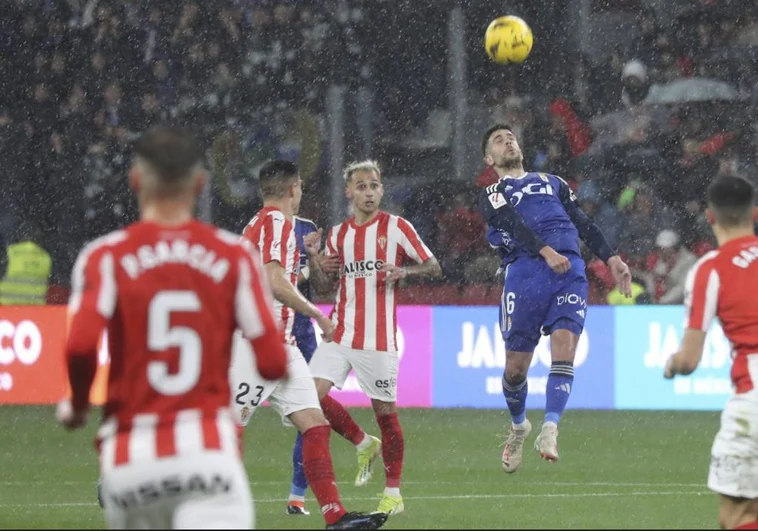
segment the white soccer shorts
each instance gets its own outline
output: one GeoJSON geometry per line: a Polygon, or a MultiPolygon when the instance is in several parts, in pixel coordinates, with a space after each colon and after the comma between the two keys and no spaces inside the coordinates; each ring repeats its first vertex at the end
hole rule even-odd
{"type": "Polygon", "coordinates": [[[314,378],[319,378],[331,381],[339,390],[343,387],[351,369],[355,371],[360,388],[369,398],[385,402],[397,402],[397,381],[399,361],[399,356],[397,352],[374,351],[353,349],[333,342],[326,342],[322,341],[315,352],[310,363],[310,370],[314,378]]]}
{"type": "Polygon", "coordinates": [[[708,484],[709,489],[724,495],[743,498],[758,499],[758,389],[749,392],[734,395],[727,403],[721,417],[721,427],[715,438],[712,448],[708,484]]]}
{"type": "Polygon", "coordinates": [[[307,409],[320,409],[317,392],[309,367],[302,354],[296,346],[286,345],[288,360],[288,378],[284,380],[268,381],[262,378],[258,371],[250,342],[243,339],[241,335],[235,334],[232,350],[232,363],[230,369],[230,383],[232,392],[231,405],[236,420],[241,426],[246,426],[252,416],[261,404],[267,400],[281,416],[285,426],[292,426],[287,417],[293,413],[307,409]]]}
{"type": "MultiPolygon", "coordinates": [[[[116,529],[252,529],[254,525],[254,510],[247,474],[237,452],[234,427],[230,419],[220,451],[199,450],[161,459],[136,457],[126,464],[118,466],[103,466],[101,473],[105,517],[109,528],[116,529]]],[[[146,446],[135,440],[133,433],[132,444],[138,446],[146,446]]],[[[152,431],[148,436],[154,438],[152,431]]]]}

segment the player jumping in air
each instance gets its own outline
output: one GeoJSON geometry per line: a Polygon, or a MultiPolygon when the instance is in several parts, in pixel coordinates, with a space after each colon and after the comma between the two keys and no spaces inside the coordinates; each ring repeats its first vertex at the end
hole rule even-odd
{"type": "Polygon", "coordinates": [[[257,353],[257,371],[267,379],[279,379],[287,373],[286,354],[272,310],[271,298],[257,252],[239,242],[238,236],[192,219],[195,202],[205,183],[206,174],[201,165],[203,149],[189,133],[173,128],[152,128],[137,143],[129,180],[139,199],[141,221],[92,242],[80,253],[72,275],[71,325],[65,353],[72,396],[58,405],[57,418],[69,430],[86,425],[90,391],[97,367],[99,337],[106,328],[111,362],[108,380],[108,394],[97,439],[106,522],[110,528],[127,529],[251,529],[254,518],[248,479],[237,449],[234,418],[229,408],[230,394],[228,375],[233,332],[238,328],[257,353]]]}
{"type": "MultiPolygon", "coordinates": [[[[300,274],[298,288],[307,299],[311,299],[310,278],[312,264],[315,275],[320,271],[331,274],[338,270],[338,260],[336,256],[328,257],[319,253],[322,237],[322,232],[312,220],[294,216],[294,229],[300,255],[300,274]]],[[[302,445],[302,435],[298,433],[294,447],[292,459],[293,467],[293,475],[290,494],[287,505],[287,514],[294,515],[309,515],[304,503],[308,484],[303,466],[302,445]]],[[[311,320],[306,314],[296,313],[293,328],[293,334],[298,348],[307,362],[309,362],[318,345],[314,328],[311,320]]]]}
{"type": "Polygon", "coordinates": [[[754,220],[758,212],[755,207],[755,190],[749,182],[739,177],[720,177],[709,186],[707,218],[713,229],[719,248],[704,255],[690,271],[686,284],[686,326],[680,350],[668,358],[664,371],[665,378],[672,378],[677,374],[688,375],[695,371],[702,357],[707,331],[716,317],[720,320],[723,330],[733,347],[731,377],[735,394],[727,402],[721,417],[721,426],[712,445],[708,487],[722,496],[718,520],[721,529],[758,529],[758,387],[758,260],[758,238],[754,233],[754,220]]]}
{"type": "MultiPolygon", "coordinates": [[[[296,311],[316,320],[322,331],[326,342],[331,341],[335,327],[328,318],[299,292],[297,285],[300,274],[300,256],[293,225],[294,215],[298,212],[302,195],[302,184],[297,166],[290,162],[278,160],[267,163],[259,172],[259,183],[265,206],[251,219],[242,236],[260,251],[262,262],[275,298],[274,309],[283,326],[282,340],[287,346],[289,379],[276,382],[268,382],[257,374],[254,368],[245,363],[251,356],[243,354],[248,345],[237,340],[230,375],[235,393],[233,404],[240,423],[246,426],[253,413],[267,399],[287,424],[293,424],[302,435],[303,466],[307,480],[317,499],[328,528],[339,529],[378,529],[386,520],[386,515],[347,512],[341,503],[335,479],[329,444],[331,428],[320,407],[315,385],[306,361],[296,345],[292,332],[296,311]]],[[[311,277],[318,286],[317,261],[311,264],[311,277]]]]}
{"type": "Polygon", "coordinates": [[[484,162],[498,173],[499,181],[483,190],[479,200],[479,211],[488,223],[487,240],[500,252],[505,270],[504,288],[500,308],[500,325],[506,348],[506,364],[502,385],[512,423],[502,456],[502,466],[507,473],[515,472],[522,465],[524,443],[531,430],[531,424],[524,414],[528,388],[527,372],[541,334],[550,336],[552,363],[547,382],[545,416],[541,431],[535,442],[535,449],[545,460],[558,461],[558,424],[571,392],[574,378],[573,363],[577,344],[583,329],[587,307],[587,280],[579,246],[580,238],[608,265],[622,292],[629,297],[631,292],[631,275],[627,266],[608,244],[600,229],[579,208],[573,193],[563,179],[550,174],[526,172],[523,167],[523,156],[515,136],[508,125],[495,125],[485,132],[482,147],[484,162]]]}
{"type": "Polygon", "coordinates": [[[329,230],[326,242],[326,254],[339,256],[340,270],[332,319],[336,327],[333,342],[321,342],[311,361],[311,371],[315,379],[323,410],[334,430],[358,447],[359,471],[355,483],[358,487],[364,485],[371,479],[374,461],[382,453],[386,478],[386,486],[376,513],[397,514],[404,510],[400,487],[404,448],[403,434],[398,419],[396,404],[399,355],[396,337],[396,283],[406,277],[436,277],[441,275],[440,266],[409,222],[402,218],[379,210],[383,192],[380,169],[373,160],[349,165],[344,174],[347,198],[351,201],[353,217],[329,230]],[[381,441],[366,434],[355,422],[343,406],[327,394],[332,386],[342,389],[351,369],[355,371],[360,387],[371,400],[382,437],[381,441]],[[417,264],[403,266],[409,260],[417,264]]]}

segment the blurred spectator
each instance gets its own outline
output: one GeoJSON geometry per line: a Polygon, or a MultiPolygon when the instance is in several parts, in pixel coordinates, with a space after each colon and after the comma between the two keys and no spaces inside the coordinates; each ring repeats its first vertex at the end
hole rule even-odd
{"type": "Polygon", "coordinates": [[[441,260],[441,265],[449,278],[463,281],[463,272],[466,262],[473,255],[477,254],[481,247],[485,226],[477,211],[471,206],[475,204],[473,195],[468,188],[456,192],[445,204],[444,209],[435,216],[438,231],[437,244],[439,248],[445,250],[441,260]]]}
{"type": "Polygon", "coordinates": [[[628,62],[624,65],[622,72],[622,94],[621,98],[625,107],[630,108],[638,105],[644,100],[648,93],[651,85],[648,76],[646,66],[640,61],[635,59],[628,62]]]}
{"type": "Polygon", "coordinates": [[[583,181],[578,188],[577,197],[584,212],[593,219],[598,226],[601,227],[608,241],[613,248],[617,248],[619,244],[619,239],[622,226],[622,219],[615,207],[601,197],[600,190],[597,184],[592,181],[583,181]]]}
{"type": "Polygon", "coordinates": [[[655,236],[662,228],[669,228],[673,226],[673,218],[669,211],[653,194],[650,188],[639,185],[632,189],[632,199],[629,205],[622,208],[623,219],[619,242],[619,251],[629,256],[631,263],[641,263],[648,254],[654,250],[655,236]]]}
{"type": "Polygon", "coordinates": [[[684,302],[685,282],[688,273],[697,260],[694,254],[682,245],[678,234],[672,230],[659,231],[655,241],[656,249],[647,257],[647,270],[651,272],[655,283],[655,299],[661,304],[680,304],[684,302]]]}

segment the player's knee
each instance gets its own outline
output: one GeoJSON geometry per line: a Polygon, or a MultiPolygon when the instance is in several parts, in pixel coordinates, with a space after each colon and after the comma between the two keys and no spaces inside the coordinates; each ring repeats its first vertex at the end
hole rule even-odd
{"type": "Polygon", "coordinates": [[[574,361],[576,350],[578,343],[579,335],[567,329],[557,329],[551,335],[551,357],[553,361],[574,361]]]}
{"type": "Polygon", "coordinates": [[[719,512],[718,522],[721,529],[735,529],[742,525],[756,521],[758,518],[758,500],[746,500],[738,499],[722,496],[722,500],[719,512]]]}
{"type": "Polygon", "coordinates": [[[333,383],[327,380],[320,378],[314,378],[314,380],[319,400],[321,400],[328,394],[330,390],[333,385],[333,383]]]}
{"type": "Polygon", "coordinates": [[[386,402],[374,399],[372,399],[372,406],[376,416],[393,414],[397,412],[396,402],[386,402]]]}
{"type": "Polygon", "coordinates": [[[303,434],[310,429],[319,426],[329,426],[329,423],[320,409],[312,408],[303,410],[292,413],[289,417],[290,420],[302,435],[303,434]]]}
{"type": "Polygon", "coordinates": [[[512,386],[516,386],[522,383],[527,377],[528,366],[517,365],[515,364],[507,367],[504,373],[504,380],[508,385],[512,386]]]}

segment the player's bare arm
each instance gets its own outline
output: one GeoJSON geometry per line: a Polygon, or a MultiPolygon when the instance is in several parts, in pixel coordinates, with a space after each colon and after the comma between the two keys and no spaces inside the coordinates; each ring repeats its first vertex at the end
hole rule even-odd
{"type": "Polygon", "coordinates": [[[571,267],[570,261],[545,243],[526,223],[522,217],[504,193],[498,189],[498,185],[494,184],[486,188],[482,193],[479,200],[479,212],[491,227],[510,233],[528,250],[534,255],[540,255],[555,273],[560,274],[566,273],[571,267]]]}
{"type": "Polygon", "coordinates": [[[436,258],[431,257],[421,264],[416,264],[408,266],[397,266],[393,264],[385,264],[383,268],[385,275],[385,282],[389,283],[398,281],[402,279],[411,277],[416,278],[438,278],[442,276],[442,270],[436,258]]]}
{"type": "Polygon", "coordinates": [[[317,324],[321,328],[323,337],[327,341],[331,341],[334,331],[334,325],[318,308],[305,298],[295,286],[286,279],[284,267],[277,261],[270,261],[264,266],[271,286],[274,297],[280,302],[298,312],[316,320],[317,324]]]}
{"type": "Polygon", "coordinates": [[[664,377],[670,379],[677,375],[689,375],[697,369],[703,354],[703,350],[706,336],[706,332],[696,329],[686,328],[679,351],[671,355],[667,361],[664,370],[664,377]]]}

